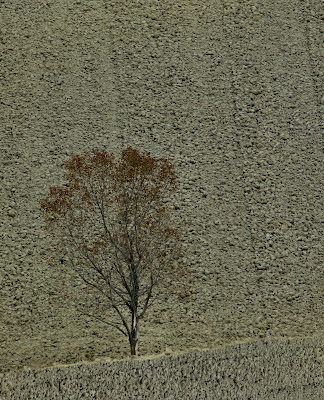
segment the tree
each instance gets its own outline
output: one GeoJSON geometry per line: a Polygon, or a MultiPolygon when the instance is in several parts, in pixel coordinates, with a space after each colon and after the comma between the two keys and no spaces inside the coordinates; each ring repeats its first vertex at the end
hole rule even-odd
{"type": "MultiPolygon", "coordinates": [[[[131,355],[138,355],[138,348],[140,323],[149,307],[158,296],[159,290],[173,291],[187,273],[187,269],[181,262],[181,250],[179,230],[171,226],[170,205],[170,194],[176,190],[174,166],[168,159],[151,157],[150,153],[138,151],[128,146],[118,161],[114,155],[103,150],[94,149],[81,155],[74,154],[65,164],[66,185],[51,187],[48,195],[39,202],[47,229],[54,241],[53,246],[56,261],[60,256],[62,263],[72,269],[85,284],[87,301],[78,306],[78,310],[87,315],[115,328],[129,339],[131,355]],[[103,314],[109,308],[114,310],[117,320],[107,320],[103,314]]],[[[190,293],[184,292],[183,297],[190,293]]]]}

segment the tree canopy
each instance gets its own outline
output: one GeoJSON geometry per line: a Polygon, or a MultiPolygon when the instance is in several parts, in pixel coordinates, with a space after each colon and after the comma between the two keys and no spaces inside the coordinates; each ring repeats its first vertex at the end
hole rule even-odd
{"type": "Polygon", "coordinates": [[[94,149],[81,155],[73,154],[65,164],[66,185],[51,187],[48,195],[40,201],[41,210],[46,224],[46,228],[54,240],[55,263],[59,257],[64,264],[72,269],[88,288],[85,302],[78,308],[82,313],[97,319],[117,329],[129,339],[131,354],[138,354],[139,323],[144,316],[148,308],[161,290],[171,292],[180,287],[180,295],[185,296],[190,293],[184,288],[182,279],[187,273],[187,267],[181,263],[181,231],[172,224],[171,205],[171,195],[176,189],[176,178],[173,164],[167,158],[154,158],[148,152],[144,152],[128,147],[117,160],[114,154],[102,150],[94,149]],[[114,309],[117,320],[109,320],[104,317],[108,308],[114,309]]]}

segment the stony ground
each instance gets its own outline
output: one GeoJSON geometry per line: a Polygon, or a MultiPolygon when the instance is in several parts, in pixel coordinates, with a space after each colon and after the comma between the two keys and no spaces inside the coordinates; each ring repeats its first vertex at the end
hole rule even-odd
{"type": "Polygon", "coordinates": [[[147,150],[154,155],[168,157],[176,164],[179,181],[176,216],[183,224],[187,261],[194,273],[194,294],[190,300],[177,303],[171,298],[157,304],[143,323],[141,352],[146,355],[172,351],[212,348],[239,340],[283,336],[309,336],[324,332],[323,283],[323,165],[321,129],[324,100],[323,87],[323,10],[320,0],[240,0],[144,1],[68,0],[0,2],[2,53],[0,164],[0,255],[0,371],[94,359],[99,357],[122,358],[128,354],[127,342],[118,333],[78,315],[60,295],[62,288],[69,290],[71,283],[46,263],[48,239],[42,228],[38,201],[47,194],[50,186],[62,182],[63,163],[70,154],[97,147],[118,153],[128,145],[147,150]]]}
{"type": "Polygon", "coordinates": [[[11,371],[0,375],[0,395],[2,400],[76,400],[80,399],[105,400],[158,400],[162,399],[197,400],[203,399],[228,400],[262,399],[273,400],[323,400],[323,361],[324,342],[323,337],[304,338],[260,340],[228,346],[224,346],[220,349],[194,352],[161,357],[157,356],[147,359],[137,358],[130,360],[107,362],[95,362],[59,367],[51,367],[33,370],[11,371]]]}

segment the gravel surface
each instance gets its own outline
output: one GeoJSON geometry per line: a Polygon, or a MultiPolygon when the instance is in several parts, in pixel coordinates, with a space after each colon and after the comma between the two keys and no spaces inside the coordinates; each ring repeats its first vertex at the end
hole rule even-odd
{"type": "Polygon", "coordinates": [[[123,358],[128,354],[128,344],[118,332],[80,316],[61,295],[61,291],[72,289],[73,284],[46,262],[48,240],[42,226],[38,201],[47,194],[50,186],[62,182],[63,163],[70,155],[96,147],[117,153],[129,145],[169,158],[175,163],[179,181],[175,215],[183,224],[187,261],[193,271],[195,294],[188,300],[177,303],[171,298],[157,304],[147,316],[142,328],[141,354],[161,354],[168,348],[175,352],[212,348],[242,340],[277,337],[299,337],[324,334],[323,213],[323,120],[323,33],[324,9],[320,0],[220,0],[164,1],[48,0],[0,1],[2,57],[0,159],[0,263],[0,371],[47,366],[57,362],[72,362],[100,357],[123,358]]]}

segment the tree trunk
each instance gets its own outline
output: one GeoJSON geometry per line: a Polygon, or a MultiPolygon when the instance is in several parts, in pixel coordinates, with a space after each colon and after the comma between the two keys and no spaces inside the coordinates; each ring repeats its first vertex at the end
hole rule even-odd
{"type": "Polygon", "coordinates": [[[132,318],[132,327],[131,334],[129,338],[130,347],[131,353],[131,355],[134,355],[138,356],[139,354],[139,345],[138,341],[139,335],[139,320],[136,315],[133,315],[132,318]]]}
{"type": "Polygon", "coordinates": [[[135,355],[137,356],[139,355],[138,348],[138,340],[134,341],[135,340],[130,339],[130,345],[131,355],[135,355]]]}

